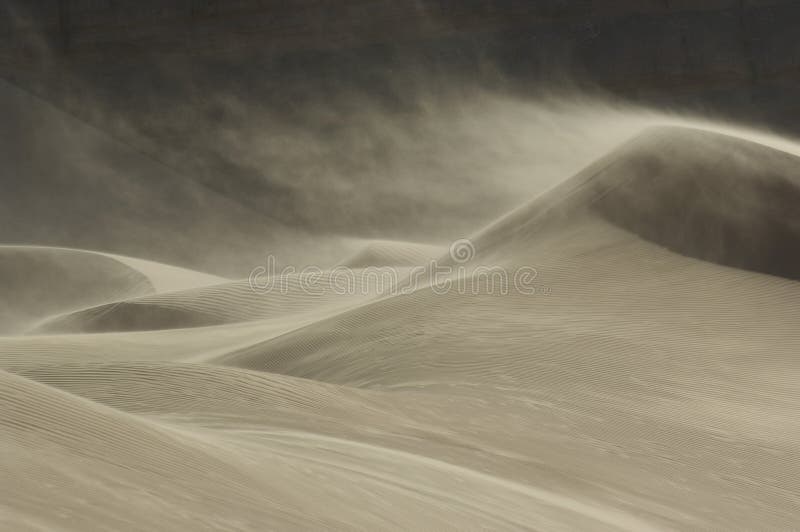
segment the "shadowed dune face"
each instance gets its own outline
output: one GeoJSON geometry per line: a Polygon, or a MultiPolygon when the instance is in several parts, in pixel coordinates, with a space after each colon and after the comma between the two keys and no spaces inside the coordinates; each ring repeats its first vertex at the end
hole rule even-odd
{"type": "Polygon", "coordinates": [[[666,128],[649,131],[621,152],[617,159],[593,178],[600,197],[592,203],[592,210],[608,220],[647,239],[685,255],[729,266],[800,280],[800,158],[771,148],[728,136],[691,129],[666,128]]]}
{"type": "Polygon", "coordinates": [[[645,239],[683,255],[728,266],[800,280],[800,169],[800,157],[751,141],[711,131],[682,127],[652,127],[580,172],[477,234],[474,241],[479,255],[496,257],[495,248],[506,249],[577,217],[588,215],[597,216],[645,239]]]}
{"type": "MultiPolygon", "coordinates": [[[[18,246],[0,247],[0,284],[4,324],[32,327],[26,335],[0,336],[0,479],[0,528],[225,530],[395,529],[594,530],[793,529],[800,514],[800,401],[798,244],[798,166],[796,157],[743,139],[695,129],[666,127],[646,131],[549,191],[498,220],[469,239],[476,253],[465,261],[451,252],[441,263],[465,267],[464,287],[443,291],[425,282],[409,293],[383,293],[358,284],[339,294],[332,270],[323,271],[313,292],[304,287],[300,274],[286,276],[277,290],[261,293],[246,280],[229,280],[142,260],[81,251],[18,246]],[[477,266],[536,267],[535,291],[502,290],[496,278],[478,278],[477,266]]],[[[357,276],[363,266],[426,267],[443,249],[406,242],[376,241],[343,261],[357,276]]]]}

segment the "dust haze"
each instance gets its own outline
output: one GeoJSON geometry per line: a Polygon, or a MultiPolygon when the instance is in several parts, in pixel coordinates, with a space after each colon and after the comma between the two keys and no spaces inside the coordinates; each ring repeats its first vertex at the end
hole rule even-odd
{"type": "MultiPolygon", "coordinates": [[[[54,22],[30,33],[28,69],[0,68],[0,340],[0,528],[19,530],[466,530],[790,530],[800,514],[798,307],[800,303],[800,143],[781,130],[698,107],[644,104],[563,68],[556,33],[544,33],[541,55],[555,63],[532,87],[513,79],[497,56],[465,53],[489,32],[465,7],[437,8],[415,1],[407,11],[376,2],[373,15],[392,26],[401,12],[408,27],[336,32],[332,14],[309,5],[296,35],[263,50],[243,37],[220,54],[163,53],[136,52],[83,50],[91,34],[67,34],[83,4],[61,3],[54,22]],[[407,283],[402,291],[380,290],[373,281],[379,270],[407,283]],[[401,53],[415,34],[426,35],[423,56],[401,53]],[[325,51],[313,51],[321,26],[325,51]],[[441,280],[414,276],[444,270],[441,280]]],[[[523,27],[525,8],[491,9],[493,25],[523,27]]],[[[190,23],[213,34],[217,7],[193,8],[190,23]]],[[[562,18],[560,3],[542,3],[533,25],[562,18]]],[[[10,8],[12,29],[29,23],[10,8]]]]}

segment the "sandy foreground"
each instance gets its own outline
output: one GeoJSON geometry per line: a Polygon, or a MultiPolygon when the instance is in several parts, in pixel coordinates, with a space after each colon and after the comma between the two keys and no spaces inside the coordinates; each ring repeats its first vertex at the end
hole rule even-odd
{"type": "Polygon", "coordinates": [[[0,246],[0,319],[0,530],[421,530],[696,530],[788,530],[800,526],[800,314],[800,158],[739,138],[692,129],[658,128],[646,131],[562,184],[470,236],[466,256],[432,246],[379,241],[343,262],[354,273],[370,266],[392,267],[403,275],[432,259],[463,269],[462,286],[446,290],[424,283],[398,294],[359,285],[340,294],[330,270],[322,273],[318,290],[304,290],[301,278],[288,276],[284,290],[267,293],[254,289],[250,280],[231,280],[152,262],[91,251],[22,245],[0,246]],[[500,278],[476,275],[481,266],[512,272],[535,267],[534,290],[520,290],[500,278]]]}

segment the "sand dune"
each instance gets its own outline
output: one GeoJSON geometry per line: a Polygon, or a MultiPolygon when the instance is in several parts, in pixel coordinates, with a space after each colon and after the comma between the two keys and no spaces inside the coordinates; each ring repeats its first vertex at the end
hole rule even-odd
{"type": "Polygon", "coordinates": [[[116,303],[134,297],[219,283],[226,280],[219,277],[159,263],[116,255],[83,250],[36,246],[6,246],[0,246],[0,279],[7,297],[0,302],[0,316],[4,317],[0,325],[6,326],[0,332],[14,332],[42,326],[38,323],[42,318],[61,319],[59,315],[89,310],[93,307],[116,303]]]}
{"type": "Polygon", "coordinates": [[[570,179],[471,236],[475,254],[464,262],[433,246],[379,240],[342,262],[356,275],[368,266],[424,267],[432,256],[471,272],[460,287],[446,291],[425,283],[409,293],[387,293],[365,285],[337,294],[332,270],[322,274],[316,291],[306,290],[299,275],[282,276],[282,290],[258,291],[246,280],[228,280],[148,262],[80,251],[22,247],[0,248],[8,331],[25,324],[37,325],[28,334],[0,337],[0,470],[8,482],[0,484],[0,525],[14,529],[237,530],[286,529],[542,529],[546,530],[793,529],[800,513],[798,350],[800,346],[797,194],[800,166],[793,155],[743,139],[695,129],[649,129],[570,179]],[[534,292],[508,291],[478,275],[479,266],[535,267],[534,292]],[[39,293],[25,292],[31,279],[42,284],[39,293]]]}
{"type": "Polygon", "coordinates": [[[484,252],[496,246],[498,241],[507,241],[588,210],[631,232],[680,254],[740,268],[797,279],[800,266],[796,245],[800,238],[800,219],[795,215],[800,193],[800,157],[743,139],[697,129],[668,127],[659,127],[648,130],[586,169],[484,231],[476,245],[484,252]]]}
{"type": "Polygon", "coordinates": [[[111,257],[96,253],[65,249],[27,246],[0,246],[0,282],[4,296],[0,303],[0,332],[16,332],[27,327],[38,318],[128,297],[152,293],[155,289],[146,276],[139,271],[111,257]]]}

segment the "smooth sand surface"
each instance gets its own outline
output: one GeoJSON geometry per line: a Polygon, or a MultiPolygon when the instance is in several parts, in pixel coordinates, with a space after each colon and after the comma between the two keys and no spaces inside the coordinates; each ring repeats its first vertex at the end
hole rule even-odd
{"type": "Polygon", "coordinates": [[[460,264],[439,248],[396,242],[377,242],[343,262],[354,267],[421,264],[434,254],[469,271],[461,291],[423,285],[407,294],[380,294],[368,287],[339,295],[328,271],[314,294],[304,290],[298,277],[287,276],[285,291],[261,294],[246,280],[225,280],[159,264],[83,251],[16,246],[0,248],[6,335],[0,341],[0,528],[12,530],[521,530],[789,530],[797,527],[800,510],[800,286],[798,273],[800,158],[749,141],[692,129],[660,128],[647,131],[572,178],[471,236],[475,256],[460,264]],[[476,274],[479,266],[536,267],[535,292],[502,291],[476,274]],[[31,282],[43,289],[28,297],[31,282]]]}

